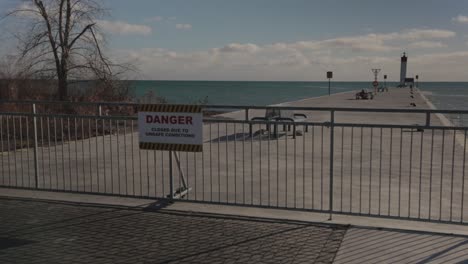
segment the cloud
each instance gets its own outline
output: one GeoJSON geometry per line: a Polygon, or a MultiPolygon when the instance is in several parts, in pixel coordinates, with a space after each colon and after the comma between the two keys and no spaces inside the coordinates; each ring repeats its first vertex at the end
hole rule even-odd
{"type": "MultiPolygon", "coordinates": [[[[242,43],[235,42],[221,46],[199,51],[183,52],[157,48],[129,50],[122,51],[120,56],[137,61],[137,65],[143,70],[144,78],[153,79],[218,80],[268,80],[301,81],[314,80],[319,81],[324,79],[324,71],[333,70],[336,75],[336,80],[349,81],[360,81],[372,79],[371,68],[381,68],[392,79],[397,80],[399,75],[400,53],[406,48],[443,48],[447,46],[443,41],[453,37],[455,33],[450,31],[437,29],[409,29],[397,32],[338,37],[320,40],[311,40],[292,42],[282,42],[266,44],[242,43]]],[[[419,55],[415,52],[409,57],[408,74],[416,73],[425,76],[425,80],[444,81],[466,80],[464,69],[468,62],[468,52],[454,52],[426,53],[419,55]],[[455,69],[448,72],[448,68],[455,69]]]]}
{"type": "Polygon", "coordinates": [[[422,41],[418,42],[414,42],[409,44],[409,47],[412,48],[442,48],[447,47],[447,45],[441,42],[429,41],[422,41]]]}
{"type": "Polygon", "coordinates": [[[452,18],[452,21],[462,24],[468,24],[468,16],[459,15],[459,16],[452,18]]]}
{"type": "Polygon", "coordinates": [[[179,29],[184,30],[188,30],[192,29],[192,25],[190,24],[176,24],[176,28],[179,29]]]}
{"type": "Polygon", "coordinates": [[[108,33],[120,35],[142,35],[146,36],[151,34],[152,32],[152,28],[148,26],[144,25],[134,24],[130,24],[126,22],[120,21],[119,21],[98,20],[97,23],[100,28],[104,31],[108,33]]]}
{"type": "Polygon", "coordinates": [[[250,43],[246,44],[233,43],[225,46],[220,49],[219,50],[219,51],[224,52],[242,52],[253,53],[259,50],[260,49],[259,46],[250,43]]]}
{"type": "MultiPolygon", "coordinates": [[[[410,29],[405,31],[382,34],[371,34],[355,36],[342,37],[329,39],[318,41],[301,41],[293,43],[280,43],[272,44],[272,47],[278,50],[286,50],[290,49],[303,50],[340,49],[349,49],[356,52],[389,52],[401,49],[401,47],[396,45],[391,45],[387,42],[404,41],[419,41],[435,39],[445,39],[455,37],[456,33],[452,31],[436,29],[410,29]]],[[[427,47],[429,43],[419,43],[422,45],[426,44],[427,47]]],[[[434,42],[430,44],[434,47],[434,42]]]]}
{"type": "Polygon", "coordinates": [[[445,39],[452,38],[456,36],[456,33],[452,31],[447,30],[433,29],[410,29],[397,34],[394,36],[392,35],[396,33],[390,34],[387,35],[393,37],[393,39],[409,40],[416,41],[414,40],[433,39],[445,39]]]}
{"type": "Polygon", "coordinates": [[[148,18],[147,17],[146,21],[151,22],[159,22],[164,20],[164,17],[160,16],[156,16],[148,18]]]}

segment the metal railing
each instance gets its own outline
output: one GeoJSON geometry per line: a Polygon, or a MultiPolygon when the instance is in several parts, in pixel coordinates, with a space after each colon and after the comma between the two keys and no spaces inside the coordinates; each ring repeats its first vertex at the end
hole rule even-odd
{"type": "Polygon", "coordinates": [[[466,171],[466,136],[468,127],[443,124],[434,115],[442,113],[468,114],[468,111],[291,107],[207,106],[243,110],[247,115],[241,113],[227,118],[204,118],[204,144],[202,153],[177,153],[173,156],[167,152],[142,150],[138,148],[138,124],[135,116],[70,115],[37,113],[33,104],[33,113],[0,113],[0,186],[4,187],[136,197],[181,199],[189,201],[313,211],[335,214],[346,214],[453,223],[467,224],[465,175],[466,171]],[[309,114],[305,122],[269,121],[250,121],[250,117],[261,115],[268,108],[287,109],[309,114]],[[269,126],[277,126],[278,134],[269,133],[269,126]],[[387,121],[374,119],[385,115],[387,121]]]}

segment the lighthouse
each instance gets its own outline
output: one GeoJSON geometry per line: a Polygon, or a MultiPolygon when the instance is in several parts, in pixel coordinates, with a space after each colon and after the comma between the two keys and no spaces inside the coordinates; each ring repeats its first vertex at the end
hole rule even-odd
{"type": "Polygon", "coordinates": [[[407,58],[406,53],[403,53],[403,56],[401,58],[401,67],[400,80],[400,84],[401,86],[405,86],[405,82],[407,74],[407,58]]]}

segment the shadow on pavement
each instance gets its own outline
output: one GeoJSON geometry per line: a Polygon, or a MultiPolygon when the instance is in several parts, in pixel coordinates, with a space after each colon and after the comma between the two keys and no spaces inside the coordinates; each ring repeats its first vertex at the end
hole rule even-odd
{"type": "Polygon", "coordinates": [[[137,262],[160,263],[213,263],[230,261],[242,263],[331,263],[335,257],[348,226],[329,225],[279,220],[166,210],[170,203],[164,200],[138,207],[101,206],[88,204],[41,201],[30,199],[0,198],[0,239],[35,242],[0,249],[0,256],[5,263],[63,263],[72,260],[77,263],[133,263],[137,262]]]}

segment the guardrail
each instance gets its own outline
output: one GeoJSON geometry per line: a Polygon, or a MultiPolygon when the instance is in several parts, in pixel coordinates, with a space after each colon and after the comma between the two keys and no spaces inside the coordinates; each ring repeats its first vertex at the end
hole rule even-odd
{"type": "Polygon", "coordinates": [[[439,110],[373,109],[294,107],[220,106],[207,106],[248,111],[274,108],[325,113],[321,119],[293,123],[285,121],[250,121],[248,115],[238,119],[204,118],[204,148],[202,153],[178,153],[171,157],[168,152],[140,150],[138,146],[138,126],[135,116],[76,115],[33,113],[0,113],[0,186],[4,187],[136,197],[181,199],[196,202],[315,211],[333,214],[350,214],[463,224],[467,224],[468,212],[466,206],[466,137],[468,126],[444,126],[430,115],[441,113],[468,114],[468,111],[439,110]],[[365,113],[414,115],[419,124],[404,124],[367,122],[337,121],[338,114],[365,113]],[[278,126],[277,134],[269,133],[268,126],[278,126]],[[279,129],[293,125],[296,129],[279,129]]]}

